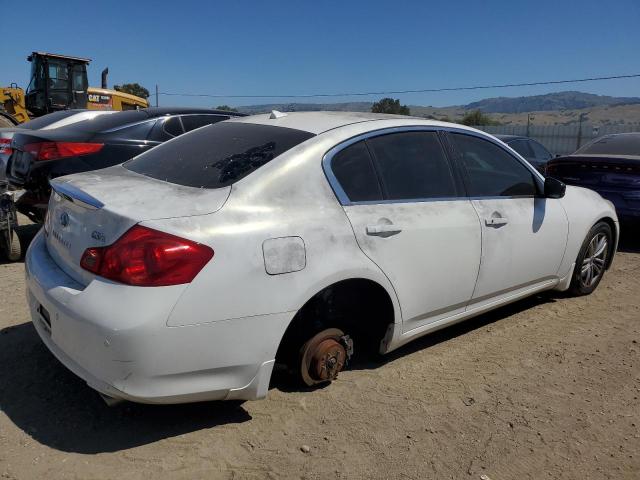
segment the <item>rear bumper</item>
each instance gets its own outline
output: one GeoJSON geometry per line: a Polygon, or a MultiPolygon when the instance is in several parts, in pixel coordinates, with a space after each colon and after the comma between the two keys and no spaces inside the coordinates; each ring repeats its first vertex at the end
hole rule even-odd
{"type": "Polygon", "coordinates": [[[94,389],[113,398],[145,403],[178,403],[209,400],[262,398],[266,395],[277,348],[274,332],[283,332],[294,313],[267,315],[179,327],[166,326],[167,318],[185,289],[184,285],[158,288],[133,287],[95,280],[85,288],[66,275],[49,256],[42,233],[36,236],[28,251],[25,264],[28,302],[34,326],[47,347],[65,366],[94,389]]]}

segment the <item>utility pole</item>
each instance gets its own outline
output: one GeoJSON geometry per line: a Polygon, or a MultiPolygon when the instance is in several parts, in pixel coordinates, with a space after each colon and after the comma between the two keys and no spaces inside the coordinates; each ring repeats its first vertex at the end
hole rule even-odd
{"type": "Polygon", "coordinates": [[[530,113],[528,113],[527,116],[527,121],[526,136],[529,137],[530,135],[530,127],[531,121],[535,119],[535,117],[530,113]]]}
{"type": "Polygon", "coordinates": [[[158,90],[158,86],[156,83],[155,88],[155,106],[158,107],[158,97],[159,95],[158,90]]]}

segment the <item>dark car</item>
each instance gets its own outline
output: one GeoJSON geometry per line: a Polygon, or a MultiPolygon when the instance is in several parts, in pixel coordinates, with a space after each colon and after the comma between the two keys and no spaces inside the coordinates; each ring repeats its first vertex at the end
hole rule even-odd
{"type": "Polygon", "coordinates": [[[25,189],[25,194],[21,196],[16,205],[17,210],[37,222],[43,222],[50,193],[49,180],[60,176],[104,168],[121,163],[166,141],[197,128],[222,121],[241,114],[219,110],[188,108],[148,108],[132,111],[124,111],[98,117],[53,130],[37,130],[15,133],[11,144],[13,151],[7,166],[7,178],[12,185],[25,189]]]}
{"type": "Polygon", "coordinates": [[[547,169],[547,174],[559,179],[568,184],[585,187],[596,191],[615,205],[617,213],[621,221],[627,222],[640,220],[640,133],[624,133],[607,135],[598,138],[585,145],[570,155],[556,158],[549,162],[547,169]]]}
{"type": "Polygon", "coordinates": [[[544,146],[535,140],[525,136],[507,135],[494,135],[499,139],[508,145],[523,157],[535,168],[542,173],[545,174],[545,168],[548,162],[553,156],[544,146]]]}

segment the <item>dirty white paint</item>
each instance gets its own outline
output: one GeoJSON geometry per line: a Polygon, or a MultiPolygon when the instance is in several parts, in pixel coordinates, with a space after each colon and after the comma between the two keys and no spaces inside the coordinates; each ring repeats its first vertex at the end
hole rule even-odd
{"type": "Polygon", "coordinates": [[[306,252],[303,238],[297,237],[285,237],[268,239],[263,242],[263,251],[265,267],[266,272],[271,275],[276,275],[290,273],[299,271],[305,268],[306,264],[306,252]]]}
{"type": "Polygon", "coordinates": [[[510,227],[488,231],[481,220],[502,206],[464,198],[415,204],[355,205],[344,207],[338,202],[322,168],[322,157],[337,145],[356,136],[380,129],[405,126],[464,127],[404,117],[317,112],[293,113],[273,120],[266,115],[229,120],[302,129],[318,134],[229,187],[218,189],[193,189],[150,179],[119,167],[62,178],[105,204],[95,211],[53,198],[50,220],[70,247],[39,235],[26,255],[28,295],[35,326],[45,343],[61,361],[93,387],[112,396],[157,404],[226,398],[253,399],[266,395],[275,355],[284,332],[298,310],[320,290],[344,279],[367,279],[380,285],[389,296],[395,314],[381,349],[386,353],[419,336],[541,290],[566,287],[565,279],[589,228],[602,217],[616,218],[614,207],[593,192],[568,186],[566,197],[544,206],[549,225],[540,224],[540,207],[532,199],[509,206],[510,227]],[[96,278],[78,266],[81,253],[86,247],[112,243],[127,229],[137,223],[211,246],[216,254],[190,284],[157,288],[131,287],[96,278]],[[402,232],[389,236],[366,235],[368,225],[398,223],[402,232]],[[53,319],[51,337],[42,327],[36,307],[44,304],[53,319]],[[72,222],[64,227],[57,218],[66,212],[72,222]]]}

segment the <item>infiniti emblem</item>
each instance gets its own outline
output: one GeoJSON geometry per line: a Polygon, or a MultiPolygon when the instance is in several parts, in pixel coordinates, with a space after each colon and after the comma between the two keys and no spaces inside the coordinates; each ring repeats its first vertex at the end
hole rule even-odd
{"type": "Polygon", "coordinates": [[[65,212],[64,212],[60,214],[59,220],[62,227],[65,227],[69,225],[69,217],[67,213],[65,212]]]}

